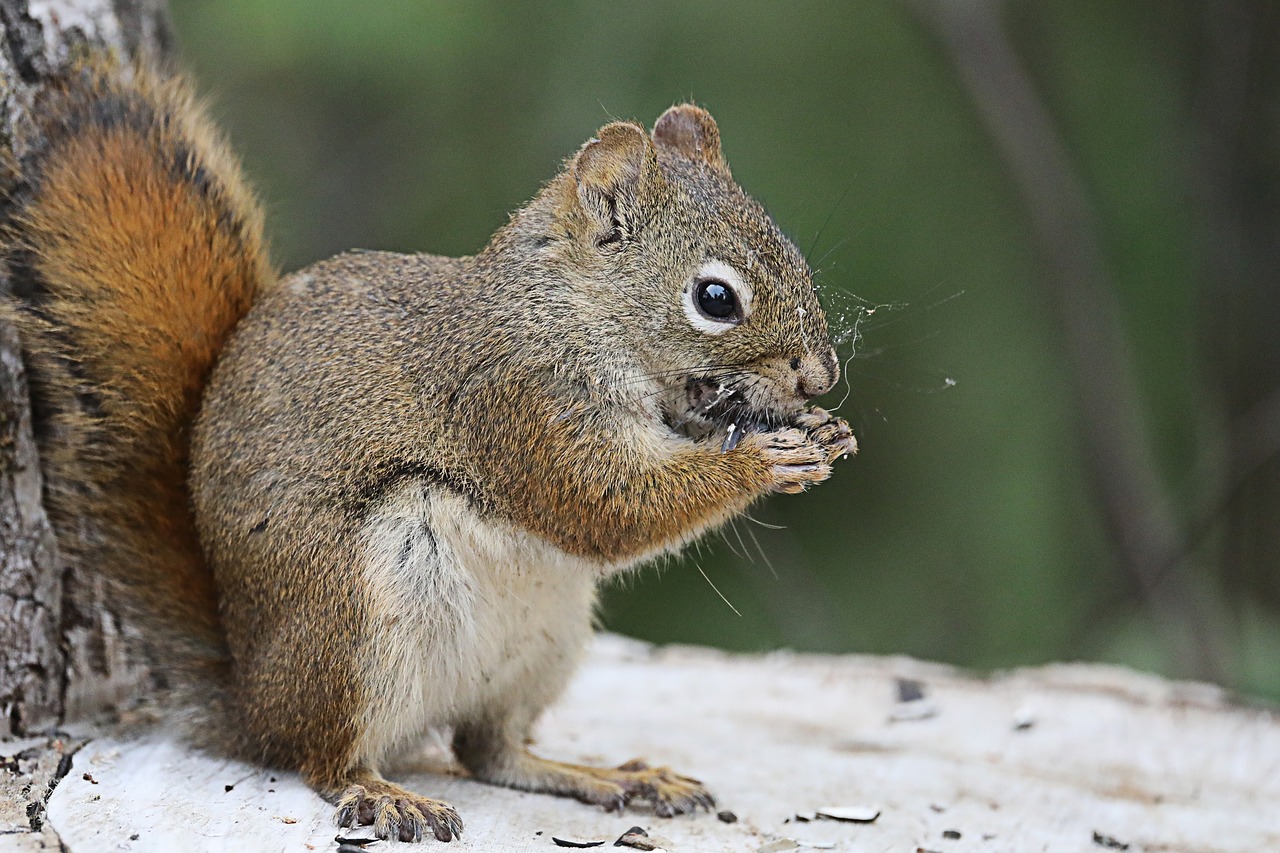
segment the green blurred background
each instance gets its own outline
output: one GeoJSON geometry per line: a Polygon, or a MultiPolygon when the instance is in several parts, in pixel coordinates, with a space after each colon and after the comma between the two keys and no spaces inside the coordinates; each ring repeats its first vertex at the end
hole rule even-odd
{"type": "Polygon", "coordinates": [[[458,254],[474,252],[598,126],[618,117],[651,122],[669,104],[693,98],[716,115],[734,174],[808,254],[845,344],[848,384],[830,399],[854,425],[864,449],[827,483],[803,496],[773,499],[683,559],[623,580],[604,597],[603,624],[643,638],[755,650],[775,648],[909,654],[987,669],[1062,659],[1100,660],[1219,680],[1251,693],[1280,698],[1280,285],[1279,19],[1273,2],[988,2],[716,3],[277,2],[172,0],[178,46],[266,200],[277,261],[288,270],[351,247],[458,254]],[[1023,171],[981,108],[982,98],[1031,149],[1023,171]],[[1071,306],[1064,268],[1091,261],[1084,301],[1071,306]],[[1063,187],[1079,208],[1063,234],[1053,230],[1063,187]]]}

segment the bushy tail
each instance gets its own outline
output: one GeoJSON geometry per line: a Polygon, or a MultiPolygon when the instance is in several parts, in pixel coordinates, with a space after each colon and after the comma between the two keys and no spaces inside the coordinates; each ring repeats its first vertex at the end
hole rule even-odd
{"type": "Polygon", "coordinates": [[[100,58],[79,65],[37,99],[30,139],[18,139],[9,160],[11,179],[4,202],[3,247],[13,294],[3,309],[19,329],[30,377],[37,427],[47,479],[46,498],[62,547],[85,571],[107,575],[133,620],[149,635],[162,664],[198,666],[224,657],[214,585],[198,544],[187,484],[190,429],[213,363],[232,329],[274,277],[266,255],[258,206],[245,186],[238,166],[182,83],[100,58]]]}

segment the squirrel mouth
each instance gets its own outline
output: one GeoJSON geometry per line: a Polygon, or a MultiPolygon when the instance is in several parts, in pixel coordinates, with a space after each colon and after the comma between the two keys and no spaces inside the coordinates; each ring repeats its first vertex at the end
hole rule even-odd
{"type": "Polygon", "coordinates": [[[775,410],[760,408],[749,400],[740,384],[715,378],[701,377],[690,377],[686,379],[683,410],[668,418],[668,424],[674,431],[695,439],[705,439],[720,432],[724,433],[722,452],[730,452],[747,431],[768,431],[785,425],[788,420],[786,414],[775,410]]]}

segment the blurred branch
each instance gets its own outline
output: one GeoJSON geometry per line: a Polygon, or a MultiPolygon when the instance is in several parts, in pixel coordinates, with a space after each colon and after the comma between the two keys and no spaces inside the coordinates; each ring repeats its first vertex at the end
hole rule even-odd
{"type": "Polygon", "coordinates": [[[1216,475],[1203,478],[1207,482],[1219,481],[1199,510],[1192,546],[1209,530],[1225,529],[1221,547],[1221,574],[1227,592],[1280,607],[1280,577],[1276,572],[1276,551],[1280,544],[1280,338],[1275,331],[1280,315],[1280,294],[1274,285],[1280,265],[1280,174],[1276,165],[1280,160],[1280,74],[1280,8],[1271,0],[1205,0],[1197,15],[1195,50],[1189,51],[1192,88],[1188,111],[1196,134],[1196,160],[1188,172],[1188,183],[1196,192],[1205,236],[1201,347],[1208,356],[1203,376],[1219,404],[1224,442],[1216,475]]]}
{"type": "Polygon", "coordinates": [[[988,0],[917,0],[915,8],[937,37],[955,67],[987,131],[1011,173],[1044,262],[1045,295],[1061,330],[1080,423],[1084,457],[1121,563],[1139,587],[1148,606],[1164,631],[1182,674],[1221,681],[1223,673],[1216,628],[1184,570],[1165,573],[1168,566],[1182,566],[1183,536],[1159,477],[1138,405],[1139,397],[1097,231],[1083,183],[1074,170],[1049,113],[1035,91],[1003,28],[999,3],[988,0]]]}
{"type": "MultiPolygon", "coordinates": [[[[1247,485],[1280,457],[1280,389],[1277,389],[1232,422],[1227,431],[1226,441],[1230,452],[1216,488],[1207,489],[1195,510],[1183,550],[1178,559],[1188,559],[1221,523],[1224,515],[1228,514],[1247,485]]],[[[1172,572],[1178,567],[1176,562],[1165,567],[1165,572],[1172,572]]]]}

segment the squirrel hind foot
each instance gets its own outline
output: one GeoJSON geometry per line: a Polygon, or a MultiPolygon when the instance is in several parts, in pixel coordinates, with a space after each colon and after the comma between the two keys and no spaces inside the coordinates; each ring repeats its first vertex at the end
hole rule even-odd
{"type": "Polygon", "coordinates": [[[627,793],[628,797],[650,802],[657,817],[669,818],[679,814],[692,813],[701,808],[712,811],[716,804],[713,796],[699,780],[678,774],[667,767],[650,767],[644,760],[634,759],[614,769],[602,771],[617,779],[627,793]]]}
{"type": "Polygon", "coordinates": [[[516,760],[503,762],[497,772],[479,767],[472,775],[483,781],[527,791],[571,797],[587,804],[600,806],[610,812],[620,811],[633,802],[648,802],[657,817],[667,818],[696,811],[701,808],[711,810],[715,805],[715,798],[700,781],[678,774],[666,767],[653,767],[636,758],[615,768],[601,768],[564,763],[541,758],[524,751],[516,760]]]}
{"type": "Polygon", "coordinates": [[[418,795],[401,787],[377,778],[366,778],[359,783],[348,786],[337,799],[335,820],[339,827],[353,828],[371,824],[378,839],[417,842],[429,835],[445,843],[462,836],[463,822],[454,808],[446,803],[418,795]]]}

